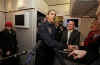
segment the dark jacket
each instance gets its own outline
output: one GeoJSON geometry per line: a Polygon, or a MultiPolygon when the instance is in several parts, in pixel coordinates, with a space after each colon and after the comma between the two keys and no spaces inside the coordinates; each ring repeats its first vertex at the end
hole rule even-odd
{"type": "MultiPolygon", "coordinates": [[[[72,31],[69,39],[69,43],[67,44],[77,45],[79,45],[80,39],[80,32],[77,30],[73,30],[73,33],[72,31]]],[[[65,32],[64,30],[61,40],[61,42],[64,43],[64,47],[65,45],[64,49],[65,47],[66,49],[67,45],[66,43],[67,43],[68,31],[67,29],[65,32]]]]}
{"type": "Polygon", "coordinates": [[[6,52],[9,51],[11,52],[11,55],[16,53],[18,49],[17,46],[16,33],[15,31],[11,29],[9,32],[6,28],[5,30],[1,31],[0,34],[0,47],[3,51],[3,56],[6,56],[6,52]]]}
{"type": "Polygon", "coordinates": [[[61,26],[57,27],[56,28],[56,39],[59,43],[61,39],[61,37],[62,35],[64,30],[61,30],[60,28],[61,26]]]}
{"type": "Polygon", "coordinates": [[[36,61],[36,65],[52,65],[54,60],[55,53],[55,49],[59,49],[62,48],[63,44],[61,47],[60,43],[59,43],[55,40],[55,36],[56,30],[55,25],[50,23],[48,21],[44,23],[43,23],[38,27],[38,31],[39,37],[41,41],[37,49],[36,61]]]}

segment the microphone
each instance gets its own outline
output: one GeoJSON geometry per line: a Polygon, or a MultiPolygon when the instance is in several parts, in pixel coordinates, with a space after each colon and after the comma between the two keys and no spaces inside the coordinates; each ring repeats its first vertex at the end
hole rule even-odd
{"type": "Polygon", "coordinates": [[[70,53],[65,51],[60,50],[57,52],[59,53],[65,54],[70,53]]]}
{"type": "Polygon", "coordinates": [[[11,55],[15,57],[27,54],[28,52],[29,51],[25,50],[19,53],[17,53],[13,55],[11,55]]]}
{"type": "Polygon", "coordinates": [[[24,55],[28,53],[27,50],[25,50],[19,53],[14,54],[7,57],[0,58],[0,61],[8,59],[14,57],[16,58],[18,56],[24,55]]]}

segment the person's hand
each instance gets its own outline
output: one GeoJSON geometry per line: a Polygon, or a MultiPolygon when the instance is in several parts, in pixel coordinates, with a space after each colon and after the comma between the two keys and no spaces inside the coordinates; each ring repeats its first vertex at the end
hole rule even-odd
{"type": "Polygon", "coordinates": [[[7,51],[6,54],[8,56],[12,53],[9,51],[7,51]]]}
{"type": "Polygon", "coordinates": [[[73,51],[70,49],[64,49],[64,52],[69,53],[73,51]]]}
{"type": "Polygon", "coordinates": [[[74,50],[78,50],[79,49],[77,45],[68,45],[68,49],[74,50]]]}
{"type": "Polygon", "coordinates": [[[85,46],[83,41],[82,43],[81,41],[80,46],[85,46]]]}
{"type": "Polygon", "coordinates": [[[80,59],[84,57],[86,55],[87,51],[83,50],[74,50],[70,53],[69,54],[68,56],[73,56],[74,59],[80,59]]]}

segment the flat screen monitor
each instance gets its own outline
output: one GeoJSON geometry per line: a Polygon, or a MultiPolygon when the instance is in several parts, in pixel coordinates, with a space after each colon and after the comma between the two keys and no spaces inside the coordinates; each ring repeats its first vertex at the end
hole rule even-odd
{"type": "Polygon", "coordinates": [[[15,14],[15,26],[19,28],[29,28],[29,13],[17,13],[19,14],[15,14]]]}
{"type": "Polygon", "coordinates": [[[19,25],[24,26],[25,25],[24,20],[24,14],[20,15],[15,15],[15,25],[19,25]]]}

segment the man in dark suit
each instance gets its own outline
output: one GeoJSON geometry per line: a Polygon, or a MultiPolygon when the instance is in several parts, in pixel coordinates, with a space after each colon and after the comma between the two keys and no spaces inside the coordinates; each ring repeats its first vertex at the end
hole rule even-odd
{"type": "Polygon", "coordinates": [[[64,30],[62,37],[61,42],[63,42],[65,47],[63,48],[67,49],[65,48],[70,48],[71,49],[73,47],[78,49],[78,47],[80,40],[80,32],[77,30],[75,30],[75,25],[74,21],[69,21],[68,25],[67,23],[67,28],[65,32],[64,30]]]}
{"type": "Polygon", "coordinates": [[[75,22],[73,21],[69,21],[66,27],[66,29],[63,33],[61,40],[61,41],[64,45],[64,51],[71,51],[67,54],[65,54],[65,60],[66,64],[71,65],[77,65],[76,59],[75,61],[73,58],[73,56],[70,56],[69,58],[68,54],[72,51],[79,48],[80,36],[80,32],[79,31],[75,29],[75,22]]]}

